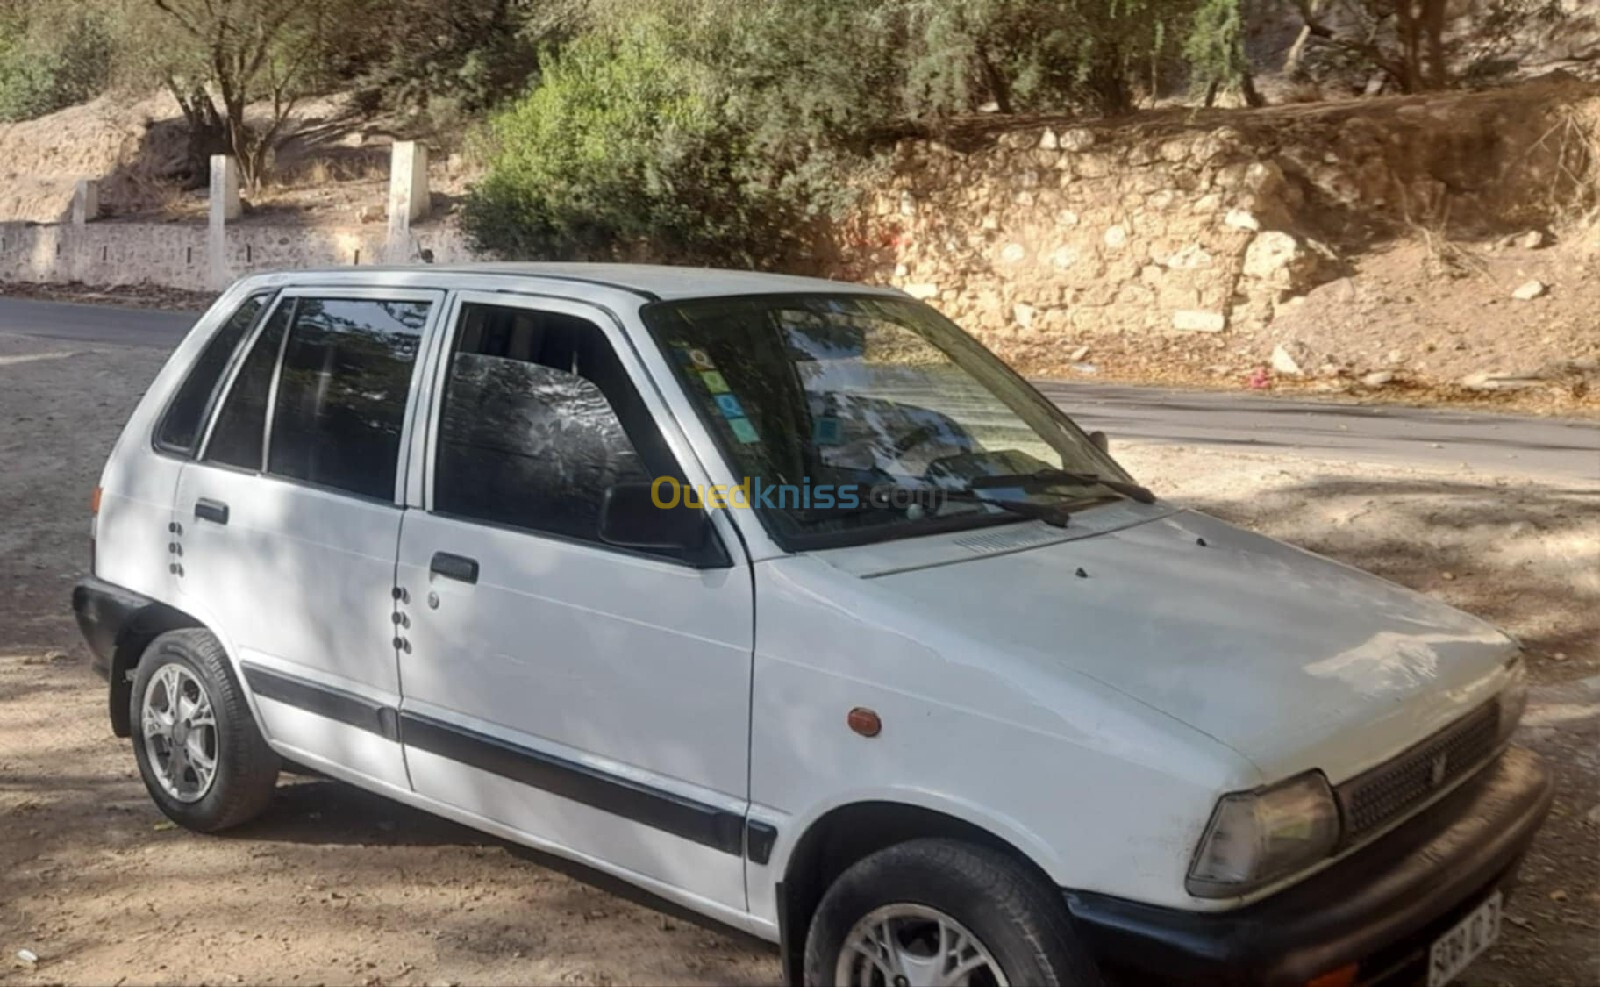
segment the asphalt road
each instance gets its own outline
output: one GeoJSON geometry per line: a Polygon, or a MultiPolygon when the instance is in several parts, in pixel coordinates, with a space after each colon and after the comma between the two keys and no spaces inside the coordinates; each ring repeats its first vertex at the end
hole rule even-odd
{"type": "MultiPolygon", "coordinates": [[[[1127,440],[1286,453],[1341,460],[1470,469],[1484,472],[1552,477],[1590,486],[1600,486],[1600,422],[1281,398],[1254,393],[1198,392],[1066,381],[1039,381],[1038,386],[1086,428],[1106,431],[1113,441],[1127,440]]],[[[0,331],[62,340],[171,348],[194,321],[195,313],[0,298],[0,331]]]]}

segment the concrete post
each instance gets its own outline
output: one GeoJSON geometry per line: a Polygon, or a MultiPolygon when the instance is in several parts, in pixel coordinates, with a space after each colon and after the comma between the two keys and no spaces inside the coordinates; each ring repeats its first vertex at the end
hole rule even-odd
{"type": "Polygon", "coordinates": [[[89,178],[77,181],[72,206],[72,224],[80,226],[98,218],[100,210],[98,196],[98,182],[89,178]]]}
{"type": "Polygon", "coordinates": [[[229,221],[238,219],[242,213],[237,165],[231,156],[215,155],[211,156],[208,243],[210,282],[214,288],[222,289],[231,280],[227,256],[226,226],[229,221]]]}
{"type": "Polygon", "coordinates": [[[397,141],[392,145],[390,181],[387,212],[388,226],[387,255],[390,262],[403,262],[410,259],[410,224],[428,215],[430,196],[427,173],[428,156],[426,146],[414,141],[397,141]]]}

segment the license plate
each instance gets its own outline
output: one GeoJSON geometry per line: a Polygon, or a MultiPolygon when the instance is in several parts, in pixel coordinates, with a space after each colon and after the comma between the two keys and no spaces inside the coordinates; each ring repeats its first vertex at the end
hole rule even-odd
{"type": "Polygon", "coordinates": [[[1430,953],[1427,987],[1443,987],[1456,979],[1470,963],[1490,947],[1498,939],[1501,928],[1503,895],[1498,890],[1432,943],[1430,953]]]}

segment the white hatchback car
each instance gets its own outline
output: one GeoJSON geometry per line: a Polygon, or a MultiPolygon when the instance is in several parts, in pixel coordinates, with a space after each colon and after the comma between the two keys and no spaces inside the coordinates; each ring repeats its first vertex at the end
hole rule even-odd
{"type": "Polygon", "coordinates": [[[895,291],[790,277],[672,268],[543,264],[290,273],[250,277],[230,288],[177,349],[125,427],[97,490],[93,574],[75,590],[77,619],[110,684],[110,716],[162,812],[195,831],[220,831],[261,813],[285,761],[618,876],[719,921],[780,943],[789,980],[821,984],[1446,983],[1495,938],[1504,887],[1550,806],[1550,785],[1534,757],[1508,744],[1525,700],[1517,646],[1486,624],[1403,588],[1154,498],[1058,409],[941,315],[895,291]]]}

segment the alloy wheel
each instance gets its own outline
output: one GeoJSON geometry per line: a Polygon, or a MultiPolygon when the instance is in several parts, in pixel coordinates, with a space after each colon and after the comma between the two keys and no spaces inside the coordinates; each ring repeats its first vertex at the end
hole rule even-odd
{"type": "Polygon", "coordinates": [[[192,803],[204,798],[212,786],[217,772],[218,732],[211,699],[202,682],[184,666],[173,663],[163,666],[149,681],[141,703],[142,732],[150,766],[164,792],[181,802],[192,803]]]}
{"type": "Polygon", "coordinates": [[[972,933],[943,912],[921,905],[902,903],[878,907],[856,922],[846,937],[836,965],[834,983],[854,987],[1008,987],[1007,979],[990,952],[972,933]]]}

